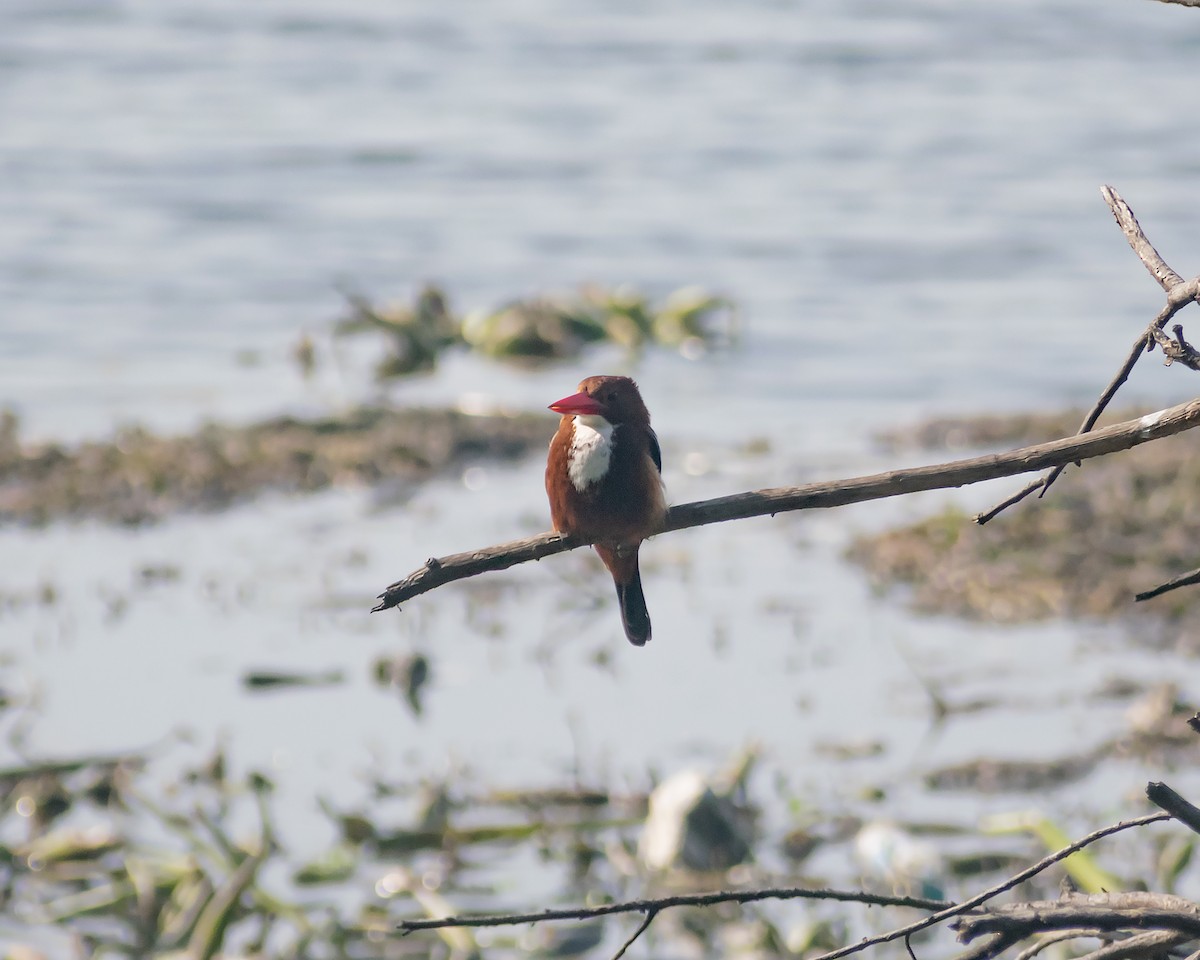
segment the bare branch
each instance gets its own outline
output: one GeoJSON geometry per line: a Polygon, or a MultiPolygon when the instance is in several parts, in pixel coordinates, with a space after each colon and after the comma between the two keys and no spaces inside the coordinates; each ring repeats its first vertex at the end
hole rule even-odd
{"type": "MultiPolygon", "coordinates": [[[[1121,387],[1127,380],[1133,368],[1143,353],[1153,345],[1150,333],[1143,333],[1132,345],[1122,366],[1107,386],[1086,416],[1077,432],[1080,435],[1090,432],[1101,415],[1121,387]]],[[[1016,502],[1034,489],[1041,488],[1039,498],[1043,497],[1049,488],[1061,474],[1067,465],[1063,464],[1055,467],[1044,477],[1031,483],[1016,499],[1010,498],[987,513],[987,520],[993,517],[1008,506],[1016,502]]],[[[987,521],[977,518],[977,522],[982,523],[987,521]]]]}
{"type": "MultiPolygon", "coordinates": [[[[1003,453],[843,480],[755,491],[671,507],[661,533],[713,523],[806,509],[826,508],[936,489],[954,488],[990,479],[1041,470],[1047,467],[1108,454],[1190,429],[1200,423],[1200,400],[1196,400],[1083,435],[1025,447],[1003,453]]],[[[545,533],[526,539],[428,560],[424,566],[388,587],[372,611],[385,610],[446,583],[553,555],[585,545],[584,540],[553,533],[545,533]]]]}
{"type": "Polygon", "coordinates": [[[951,926],[958,931],[958,939],[965,944],[982,935],[1001,935],[1013,942],[1043,931],[1086,928],[1094,931],[1147,930],[1168,930],[1192,939],[1200,937],[1200,906],[1186,899],[1170,895],[1141,892],[1073,895],[1058,901],[1037,901],[1000,906],[986,912],[960,918],[951,926]]]}
{"type": "Polygon", "coordinates": [[[1104,184],[1101,188],[1101,195],[1109,207],[1134,252],[1159,284],[1167,291],[1184,281],[1182,277],[1166,264],[1161,256],[1149,241],[1129,206],[1113,187],[1104,184]]]}
{"type": "MultiPolygon", "coordinates": [[[[876,895],[860,891],[802,888],[780,888],[681,895],[608,904],[596,907],[571,908],[520,914],[465,916],[400,921],[398,928],[404,936],[415,931],[456,927],[504,926],[567,919],[585,920],[616,914],[638,912],[646,915],[635,934],[629,938],[622,952],[646,929],[660,910],[683,906],[708,906],[724,902],[747,903],[770,899],[805,899],[853,902],[881,906],[898,906],[933,911],[929,916],[903,927],[822,955],[814,960],[832,960],[859,952],[869,947],[903,938],[948,919],[965,914],[1096,841],[1125,830],[1171,819],[1169,813],[1157,813],[1117,823],[1093,832],[1033,864],[1003,882],[958,904],[921,898],[876,895]]],[[[1159,899],[1152,904],[1162,911],[1175,908],[1175,901],[1189,903],[1178,898],[1159,899]]],[[[1194,906],[1197,926],[1200,930],[1200,908],[1194,906]]],[[[959,936],[965,942],[979,933],[972,933],[970,937],[959,936]]],[[[1126,900],[1121,904],[1127,906],[1134,901],[1126,900]]],[[[985,954],[995,956],[998,951],[985,954]]]]}
{"type": "MultiPolygon", "coordinates": [[[[405,934],[420,930],[459,927],[503,926],[562,919],[591,919],[616,914],[637,912],[652,914],[668,908],[687,906],[709,906],[725,902],[746,903],[770,899],[806,899],[854,902],[878,906],[899,906],[923,910],[943,910],[954,905],[947,901],[871,894],[866,892],[795,887],[791,888],[772,888],[744,891],[722,891],[704,894],[689,894],[614,903],[599,906],[548,910],[537,913],[448,917],[402,921],[397,927],[405,934]]],[[[1166,814],[1158,814],[1158,818],[1166,818],[1166,814]]]]}
{"type": "MultiPolygon", "coordinates": [[[[976,515],[973,519],[976,524],[983,525],[1007,508],[1019,502],[1046,485],[1047,477],[1040,477],[1035,480],[1031,481],[1018,492],[986,511],[976,515]]],[[[1054,470],[1061,471],[1062,467],[1058,467],[1054,470]]]]}
{"type": "Polygon", "coordinates": [[[996,934],[991,937],[982,941],[972,948],[959,955],[955,960],[992,960],[1017,943],[1017,938],[1013,938],[1003,934],[996,934]]]}
{"type": "MultiPolygon", "coordinates": [[[[1149,241],[1128,204],[1110,185],[1101,187],[1101,193],[1134,252],[1149,272],[1167,293],[1167,304],[1134,343],[1124,362],[1085,418],[1078,432],[1080,436],[1092,430],[1099,417],[1128,378],[1137,361],[1157,344],[1161,346],[1168,363],[1178,361],[1193,369],[1200,370],[1200,357],[1184,339],[1180,328],[1174,341],[1162,332],[1164,326],[1182,307],[1200,298],[1200,276],[1187,282],[1168,265],[1149,241]]],[[[976,517],[976,522],[983,524],[1040,487],[1039,497],[1043,497],[1066,467],[1065,463],[1055,466],[1037,485],[1031,484],[1015,495],[976,517]]]]}
{"type": "Polygon", "coordinates": [[[623,944],[614,956],[612,960],[620,960],[631,946],[651,924],[657,915],[658,910],[650,910],[646,914],[642,922],[628,939],[623,944]]]}
{"type": "Polygon", "coordinates": [[[1149,800],[1195,832],[1200,833],[1200,810],[1163,782],[1152,782],[1147,784],[1146,793],[1149,800]]]}
{"type": "MultiPolygon", "coordinates": [[[[1075,939],[1097,937],[1096,931],[1089,929],[1070,929],[1058,931],[1040,938],[1024,949],[1016,956],[1015,960],[1030,960],[1049,947],[1055,944],[1075,939]]],[[[961,956],[958,960],[962,960],[961,956]]]]}
{"type": "Polygon", "coordinates": [[[1185,943],[1192,939],[1189,935],[1170,931],[1162,930],[1139,934],[1116,940],[1075,959],[1078,960],[1133,960],[1133,958],[1154,958],[1166,956],[1172,947],[1185,943]]]}
{"type": "Polygon", "coordinates": [[[1200,582],[1200,568],[1192,571],[1179,575],[1149,590],[1141,592],[1135,595],[1135,601],[1145,601],[1179,588],[1200,582]]]}
{"type": "Polygon", "coordinates": [[[1103,838],[1124,830],[1170,819],[1170,814],[1158,813],[1120,822],[1093,832],[1022,870],[1005,881],[951,907],[900,928],[818,956],[812,960],[833,960],[860,952],[874,946],[907,936],[951,918],[968,912],[1034,876],[1079,850],[1103,838]]]}
{"type": "Polygon", "coordinates": [[[1166,366],[1178,362],[1193,370],[1200,370],[1200,354],[1184,337],[1182,324],[1175,324],[1172,328],[1175,337],[1169,336],[1160,329],[1152,328],[1151,333],[1164,355],[1166,366]]]}

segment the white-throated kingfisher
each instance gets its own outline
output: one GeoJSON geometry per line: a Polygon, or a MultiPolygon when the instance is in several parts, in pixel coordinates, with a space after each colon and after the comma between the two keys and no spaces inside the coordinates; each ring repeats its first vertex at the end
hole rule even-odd
{"type": "Polygon", "coordinates": [[[625,633],[632,645],[643,646],[651,637],[651,624],[641,584],[638,557],[640,543],[661,528],[666,511],[661,475],[661,453],[648,411],[633,379],[621,376],[591,376],[579,383],[578,392],[548,406],[563,416],[550,445],[545,480],[553,525],[558,532],[590,540],[615,582],[625,633]]]}

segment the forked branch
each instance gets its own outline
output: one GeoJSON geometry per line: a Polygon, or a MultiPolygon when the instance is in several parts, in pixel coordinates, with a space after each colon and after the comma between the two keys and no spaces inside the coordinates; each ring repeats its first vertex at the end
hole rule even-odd
{"type": "MultiPolygon", "coordinates": [[[[728,902],[748,903],[768,899],[833,900],[878,905],[895,905],[930,911],[927,916],[906,925],[823,954],[814,960],[834,960],[863,951],[871,947],[901,939],[950,919],[972,914],[977,908],[1099,840],[1125,830],[1172,819],[1169,813],[1156,813],[1120,822],[1095,831],[1030,865],[1002,882],[958,903],[912,898],[879,896],[863,892],[805,888],[777,888],[749,891],[728,891],[711,894],[681,895],[597,906],[507,915],[458,916],[402,921],[398,927],[403,934],[432,929],[513,925],[550,920],[573,919],[585,920],[626,913],[643,913],[644,917],[634,934],[623,945],[618,957],[643,933],[661,910],[684,906],[706,906],[728,902]]],[[[985,930],[973,928],[969,936],[959,935],[965,941],[985,930]]],[[[1166,909],[1177,905],[1159,903],[1158,907],[1166,909]]],[[[1186,922],[1193,923],[1192,914],[1186,922]]]]}
{"type": "MultiPolygon", "coordinates": [[[[1082,435],[1092,430],[1098,419],[1127,379],[1139,359],[1157,345],[1162,349],[1167,363],[1179,362],[1193,370],[1200,370],[1200,356],[1184,338],[1182,328],[1179,324],[1173,328],[1176,335],[1174,340],[1163,332],[1165,325],[1186,305],[1200,299],[1200,276],[1186,281],[1169,266],[1149,241],[1128,204],[1110,185],[1101,187],[1101,193],[1131,247],[1151,275],[1167,293],[1167,304],[1133,343],[1122,365],[1086,416],[1078,431],[1082,435]]],[[[1068,462],[1054,466],[1045,476],[1035,480],[991,509],[975,516],[976,523],[983,524],[1037,490],[1042,497],[1067,466],[1068,462]]]]}
{"type": "Polygon", "coordinates": [[[1042,933],[1070,931],[1073,937],[1109,937],[1132,930],[1153,932],[1157,936],[1131,944],[1127,939],[1121,941],[1125,948],[1119,955],[1127,957],[1148,953],[1161,956],[1166,954],[1164,947],[1200,938],[1200,906],[1181,897],[1147,892],[1120,892],[1088,895],[1071,895],[1055,901],[1033,901],[1001,906],[956,920],[951,926],[957,931],[960,942],[969,943],[980,937],[989,937],[979,947],[960,956],[958,960],[990,960],[1021,941],[1042,933]]]}

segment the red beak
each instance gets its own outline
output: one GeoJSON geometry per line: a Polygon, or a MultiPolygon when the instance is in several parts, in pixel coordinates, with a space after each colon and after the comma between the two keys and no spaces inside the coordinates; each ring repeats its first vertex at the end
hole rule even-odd
{"type": "Polygon", "coordinates": [[[549,405],[549,409],[564,415],[598,415],[602,413],[602,406],[586,393],[580,392],[557,401],[549,405]]]}

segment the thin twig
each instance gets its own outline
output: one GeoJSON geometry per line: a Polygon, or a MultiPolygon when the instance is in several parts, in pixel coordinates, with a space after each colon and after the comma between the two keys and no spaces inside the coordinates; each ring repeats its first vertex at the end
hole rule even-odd
{"type": "Polygon", "coordinates": [[[611,960],[619,960],[626,952],[631,945],[641,936],[654,920],[657,914],[658,910],[649,910],[638,927],[634,932],[623,944],[611,960]]]}
{"type": "Polygon", "coordinates": [[[1054,944],[1070,940],[1088,937],[1094,938],[1098,936],[1096,931],[1089,929],[1074,929],[1061,931],[1042,937],[1018,953],[1014,960],[1030,960],[1054,944]]]}
{"type": "MultiPolygon", "coordinates": [[[[1051,466],[1104,455],[1184,431],[1200,424],[1200,399],[1078,436],[1025,447],[1003,453],[837,481],[755,491],[671,507],[661,533],[707,524],[806,509],[827,508],[923,491],[958,487],[986,480],[1045,469],[1051,466]]],[[[449,582],[585,546],[585,540],[546,532],[530,538],[430,560],[407,577],[390,585],[372,611],[385,610],[449,582]]]]}
{"type": "Polygon", "coordinates": [[[1040,477],[1030,482],[1018,492],[986,511],[974,516],[973,521],[979,525],[983,525],[1007,508],[1014,505],[1024,499],[1029,495],[1045,486],[1047,482],[1047,477],[1040,477]]]}
{"type": "MultiPolygon", "coordinates": [[[[959,917],[1054,865],[1095,842],[1122,831],[1170,820],[1171,814],[1148,814],[1108,826],[1090,833],[1011,876],[1005,881],[957,904],[941,900],[928,900],[906,896],[883,896],[855,890],[812,889],[807,887],[777,888],[758,890],[730,890],[709,894],[687,894],[648,900],[635,900],[595,907],[573,907],[566,910],[546,910],[539,913],[514,913],[475,917],[446,917],[403,921],[397,926],[405,936],[417,930],[443,929],[447,926],[506,926],[550,920],[584,920],[610,916],[615,913],[645,913],[647,917],[625,946],[635,941],[660,911],[682,906],[710,906],[724,902],[743,904],[760,900],[834,900],[879,906],[901,906],[936,911],[914,923],[818,956],[814,960],[833,960],[906,937],[953,917],[959,917]]],[[[1097,919],[1093,911],[1087,919],[1097,919]]]]}
{"type": "Polygon", "coordinates": [[[1093,832],[1024,869],[1007,880],[951,907],[894,930],[818,956],[812,960],[833,960],[860,952],[871,947],[892,941],[930,927],[952,917],[961,915],[1005,892],[1090,844],[1118,832],[1170,819],[1170,814],[1157,813],[1117,823],[1093,832]]]}
{"type": "MultiPolygon", "coordinates": [[[[1090,432],[1119,389],[1127,380],[1133,368],[1147,348],[1154,342],[1148,333],[1143,333],[1131,347],[1123,364],[1087,414],[1078,430],[1077,436],[1090,432]]],[[[1031,486],[1041,486],[1039,498],[1044,497],[1047,491],[1065,469],[1065,464],[1055,467],[1031,486]]],[[[993,516],[1009,505],[1008,501],[989,512],[993,516]]]]}
{"type": "Polygon", "coordinates": [[[397,927],[404,934],[422,930],[456,927],[503,926],[562,919],[590,919],[616,914],[636,912],[649,913],[682,906],[709,906],[724,902],[747,903],[770,899],[809,899],[859,903],[878,906],[897,906],[926,910],[943,910],[954,905],[949,901],[920,898],[878,895],[865,892],[816,888],[794,887],[677,895],[660,898],[620,902],[593,907],[569,908],[522,914],[462,916],[401,921],[397,927]]]}
{"type": "MultiPolygon", "coordinates": [[[[1079,435],[1090,432],[1100,416],[1125,382],[1142,354],[1153,349],[1156,343],[1162,347],[1168,363],[1178,361],[1194,369],[1200,369],[1200,362],[1193,364],[1197,359],[1179,333],[1175,342],[1161,332],[1165,324],[1184,306],[1200,297],[1200,277],[1186,281],[1168,265],[1148,239],[1129,206],[1113,187],[1106,185],[1101,188],[1101,194],[1135,254],[1167,294],[1167,303],[1147,328],[1134,343],[1121,367],[1088,413],[1078,431],[1079,435]]],[[[1017,494],[976,517],[976,523],[985,523],[1038,488],[1032,484],[1017,494]]],[[[1065,463],[1055,466],[1041,480],[1039,498],[1044,496],[1066,467],[1065,463]]]]}

